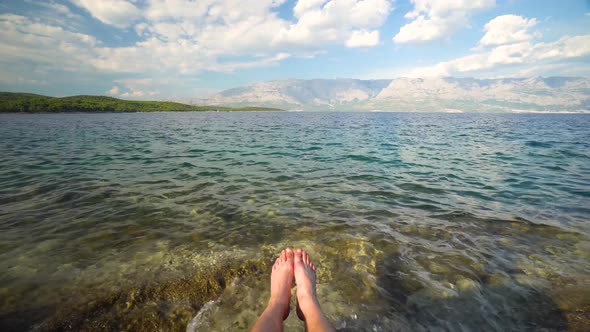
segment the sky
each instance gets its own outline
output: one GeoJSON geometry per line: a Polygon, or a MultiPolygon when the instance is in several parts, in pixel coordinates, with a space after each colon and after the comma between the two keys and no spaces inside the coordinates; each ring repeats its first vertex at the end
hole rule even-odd
{"type": "Polygon", "coordinates": [[[567,76],[590,77],[590,0],[255,0],[1,0],[0,9],[0,91],[29,92],[55,96],[86,94],[105,95],[128,99],[164,99],[201,98],[225,89],[263,81],[291,78],[346,78],[377,79],[403,77],[469,77],[484,78],[546,76],[567,76]]]}

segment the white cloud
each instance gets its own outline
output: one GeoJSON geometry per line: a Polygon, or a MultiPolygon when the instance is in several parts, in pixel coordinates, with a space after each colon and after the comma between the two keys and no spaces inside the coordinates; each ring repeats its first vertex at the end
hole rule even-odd
{"type": "Polygon", "coordinates": [[[159,84],[163,86],[183,86],[188,80],[180,80],[170,77],[160,77],[158,78],[139,78],[117,79],[113,81],[116,85],[108,92],[114,95],[118,95],[124,98],[139,98],[148,96],[151,97],[157,96],[161,93],[155,87],[159,84]]]}
{"type": "Polygon", "coordinates": [[[259,16],[268,13],[269,9],[276,8],[285,2],[285,0],[258,0],[254,1],[232,0],[201,0],[197,1],[191,0],[148,0],[144,15],[150,20],[154,21],[171,18],[180,19],[207,19],[204,23],[212,23],[217,18],[221,18],[226,24],[246,19],[252,16],[259,16]]]}
{"type": "Polygon", "coordinates": [[[296,17],[300,17],[306,12],[312,9],[319,7],[325,3],[326,3],[326,0],[299,0],[294,7],[293,12],[296,17]]]}
{"type": "Polygon", "coordinates": [[[450,0],[446,1],[434,0],[411,0],[414,5],[414,9],[406,14],[405,18],[414,20],[403,26],[397,34],[393,37],[393,41],[397,43],[401,43],[424,42],[446,38],[458,30],[469,26],[471,15],[479,11],[491,8],[495,6],[495,0],[450,0]]]}
{"type": "Polygon", "coordinates": [[[506,75],[500,76],[498,78],[510,76],[515,77],[526,77],[549,76],[553,76],[557,75],[562,76],[585,77],[590,76],[590,67],[586,66],[572,66],[572,63],[566,63],[555,63],[553,64],[543,63],[539,65],[528,66],[514,72],[510,75],[506,75]]]}
{"type": "MultiPolygon", "coordinates": [[[[377,45],[379,37],[378,28],[384,23],[392,9],[392,0],[300,0],[294,6],[295,19],[289,20],[281,18],[276,11],[279,6],[285,4],[285,0],[258,0],[245,3],[241,0],[147,0],[143,1],[105,0],[69,0],[75,5],[86,10],[94,17],[104,23],[136,33],[140,41],[124,46],[106,46],[92,36],[69,31],[63,24],[53,25],[26,17],[13,17],[0,23],[10,25],[0,33],[7,37],[0,40],[2,47],[0,54],[10,54],[13,61],[26,60],[55,67],[65,66],[74,70],[94,69],[101,73],[134,73],[156,77],[195,74],[205,70],[227,72],[248,68],[274,65],[290,57],[307,57],[320,52],[328,45],[339,45],[352,47],[377,45]]],[[[47,1],[52,10],[69,10],[66,6],[47,1]]]]}
{"type": "Polygon", "coordinates": [[[491,49],[481,51],[449,61],[444,61],[432,66],[417,68],[403,74],[403,76],[414,77],[430,77],[459,76],[477,76],[482,73],[498,72],[505,68],[511,68],[512,73],[526,73],[528,68],[537,68],[536,72],[541,72],[540,68],[544,66],[548,70],[561,63],[590,55],[590,35],[582,35],[578,36],[566,36],[556,41],[548,43],[542,42],[538,43],[524,42],[497,46],[491,49]]]}
{"type": "Polygon", "coordinates": [[[352,32],[352,33],[349,39],[347,41],[345,46],[353,48],[356,47],[369,47],[378,45],[379,41],[379,31],[377,30],[370,31],[362,30],[356,30],[352,32]]]}
{"type": "MultiPolygon", "coordinates": [[[[115,82],[119,83],[125,86],[125,88],[121,89],[117,86],[115,86],[108,92],[114,95],[119,95],[123,98],[132,98],[153,97],[159,95],[158,91],[153,89],[154,80],[150,78],[145,79],[129,79],[115,80],[115,82]]],[[[172,81],[169,79],[164,79],[168,84],[172,81]]]]}
{"type": "Polygon", "coordinates": [[[25,2],[33,4],[39,6],[47,8],[51,10],[60,15],[67,16],[65,17],[72,18],[77,18],[78,16],[70,11],[69,7],[65,5],[57,3],[51,0],[46,2],[43,1],[25,0],[25,2]]]}
{"type": "Polygon", "coordinates": [[[44,24],[23,16],[8,14],[0,14],[0,58],[5,61],[9,60],[19,62],[23,60],[30,61],[40,66],[68,71],[78,70],[80,65],[84,63],[92,47],[97,46],[97,40],[92,36],[66,30],[61,27],[44,24]]]}
{"type": "Polygon", "coordinates": [[[236,70],[241,69],[270,66],[278,64],[279,62],[283,60],[291,57],[291,55],[287,53],[279,53],[273,56],[262,58],[250,61],[230,62],[223,63],[219,64],[213,66],[210,70],[225,72],[232,72],[236,70]]]}
{"type": "Polygon", "coordinates": [[[548,59],[575,58],[585,56],[590,54],[590,35],[580,35],[578,36],[565,36],[561,38],[556,42],[550,43],[546,43],[542,42],[535,45],[535,51],[539,53],[538,58],[543,60],[548,59]]]}
{"type": "Polygon", "coordinates": [[[506,64],[523,63],[525,60],[530,59],[533,53],[532,44],[528,42],[523,42],[521,43],[505,45],[501,45],[495,48],[490,51],[488,56],[487,61],[490,65],[501,64],[506,64]]]}
{"type": "Polygon", "coordinates": [[[283,0],[260,0],[244,5],[242,0],[205,0],[199,1],[177,0],[148,1],[144,13],[147,20],[135,25],[135,32],[144,39],[129,47],[96,49],[98,56],[90,60],[99,70],[136,73],[147,70],[162,71],[170,70],[185,74],[208,70],[224,72],[274,64],[289,57],[313,53],[329,44],[353,45],[360,42],[360,37],[365,37],[364,44],[378,42],[378,31],[374,30],[361,36],[357,33],[351,41],[354,31],[364,31],[382,26],[392,9],[390,0],[323,0],[319,1],[299,0],[294,9],[296,18],[294,22],[282,19],[273,10],[284,2],[283,0]],[[218,61],[221,56],[255,58],[242,61],[218,61]]]}
{"type": "Polygon", "coordinates": [[[484,46],[500,45],[519,42],[528,41],[536,37],[540,36],[539,33],[531,33],[529,30],[539,22],[535,18],[529,19],[515,15],[503,15],[495,18],[490,21],[484,26],[485,34],[481,39],[480,44],[484,46]]]}
{"type": "Polygon", "coordinates": [[[168,41],[184,39],[191,43],[206,46],[209,54],[254,54],[268,52],[291,52],[307,48],[316,48],[327,43],[345,44],[353,30],[379,27],[384,23],[391,10],[391,0],[299,0],[294,7],[295,22],[279,18],[273,9],[285,1],[260,0],[246,6],[239,0],[225,0],[221,1],[205,0],[197,2],[182,0],[168,0],[164,2],[151,1],[146,11],[146,17],[152,21],[148,27],[142,25],[136,27],[139,32],[148,31],[155,37],[168,41]]]}
{"type": "Polygon", "coordinates": [[[108,94],[113,95],[118,95],[120,92],[120,88],[116,86],[114,86],[109,90],[107,92],[108,94]]]}
{"type": "Polygon", "coordinates": [[[146,92],[139,90],[135,90],[137,91],[132,91],[126,92],[122,94],[121,93],[121,97],[129,98],[130,97],[136,97],[134,98],[142,97],[146,95],[146,92]]]}
{"type": "Polygon", "coordinates": [[[75,5],[86,10],[94,17],[104,23],[110,25],[120,28],[125,28],[131,25],[136,20],[141,17],[141,11],[134,5],[131,2],[123,0],[69,0],[75,5]]]}
{"type": "MultiPolygon", "coordinates": [[[[344,0],[318,1],[311,1],[307,0],[304,9],[296,10],[295,15],[298,19],[297,24],[292,27],[295,34],[299,31],[312,30],[319,33],[323,30],[335,29],[348,31],[352,28],[373,28],[381,26],[387,18],[392,8],[391,1],[387,0],[344,0]]],[[[295,8],[300,4],[298,3],[295,8]]]]}

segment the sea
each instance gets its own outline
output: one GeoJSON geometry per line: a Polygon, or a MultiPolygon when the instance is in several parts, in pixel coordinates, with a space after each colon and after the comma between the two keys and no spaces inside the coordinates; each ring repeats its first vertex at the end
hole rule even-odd
{"type": "MultiPolygon", "coordinates": [[[[319,302],[332,324],[340,331],[586,331],[590,330],[590,114],[472,114],[361,112],[195,112],[183,113],[65,114],[0,114],[0,331],[247,331],[253,324],[268,300],[270,267],[279,252],[286,247],[306,249],[317,266],[319,302]]],[[[303,331],[303,323],[297,318],[293,296],[290,315],[285,321],[286,331],[303,331]]]]}

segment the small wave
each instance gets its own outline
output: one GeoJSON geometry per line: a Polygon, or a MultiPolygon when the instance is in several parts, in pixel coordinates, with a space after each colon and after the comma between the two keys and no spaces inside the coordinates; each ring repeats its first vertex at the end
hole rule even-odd
{"type": "Polygon", "coordinates": [[[210,177],[214,177],[221,176],[225,175],[225,172],[221,171],[205,171],[197,173],[198,176],[210,177]]]}
{"type": "Polygon", "coordinates": [[[483,194],[483,193],[478,192],[469,190],[456,190],[455,193],[461,196],[464,196],[476,198],[486,201],[488,201],[492,200],[492,198],[483,194]]]}
{"type": "Polygon", "coordinates": [[[539,187],[534,181],[524,180],[526,181],[521,181],[513,182],[509,185],[512,187],[520,189],[539,189],[539,187]]]}
{"type": "Polygon", "coordinates": [[[572,194],[584,197],[590,197],[590,190],[587,190],[569,189],[565,191],[567,191],[572,194]]]}
{"type": "Polygon", "coordinates": [[[264,155],[269,156],[278,156],[293,157],[297,157],[300,155],[296,154],[287,152],[276,151],[278,152],[265,153],[264,155]]]}
{"type": "Polygon", "coordinates": [[[500,160],[509,161],[513,161],[518,159],[514,156],[508,155],[504,153],[500,152],[496,152],[495,154],[494,152],[495,157],[500,160]]]}
{"type": "Polygon", "coordinates": [[[398,184],[397,187],[401,189],[413,192],[417,192],[427,194],[442,194],[446,193],[446,191],[442,189],[430,187],[415,183],[401,183],[403,184],[398,184]]]}
{"type": "Polygon", "coordinates": [[[344,156],[348,159],[365,162],[372,163],[383,163],[384,161],[379,158],[375,157],[371,157],[362,155],[349,154],[351,155],[349,155],[344,156]]]}
{"type": "Polygon", "coordinates": [[[526,146],[538,148],[551,148],[552,146],[550,143],[537,141],[527,141],[525,144],[526,146]]]}
{"type": "Polygon", "coordinates": [[[590,159],[590,156],[581,153],[577,153],[570,150],[559,150],[558,152],[562,155],[567,157],[580,158],[590,159]]]}
{"type": "Polygon", "coordinates": [[[268,179],[271,181],[282,182],[284,182],[295,179],[294,178],[294,177],[283,175],[278,176],[273,178],[268,179]]]}
{"type": "Polygon", "coordinates": [[[390,180],[390,179],[384,176],[373,175],[369,174],[361,174],[359,175],[354,175],[346,177],[346,179],[354,181],[386,181],[390,180]]]}
{"type": "Polygon", "coordinates": [[[297,151],[313,151],[322,150],[322,148],[317,146],[311,146],[313,147],[301,148],[296,148],[297,151]]]}
{"type": "Polygon", "coordinates": [[[557,171],[565,171],[565,169],[559,166],[555,166],[543,165],[542,167],[550,170],[557,171]]]}
{"type": "Polygon", "coordinates": [[[187,325],[186,332],[194,332],[201,331],[208,328],[208,323],[209,317],[214,309],[220,302],[220,297],[216,300],[210,301],[205,304],[187,325]]]}
{"type": "Polygon", "coordinates": [[[181,167],[186,168],[195,168],[196,166],[188,162],[182,162],[184,163],[180,164],[181,167]]]}
{"type": "Polygon", "coordinates": [[[79,199],[84,195],[80,192],[74,191],[68,191],[63,193],[56,199],[54,203],[56,204],[65,203],[78,200],[79,199]]]}
{"type": "Polygon", "coordinates": [[[351,190],[344,191],[340,191],[339,193],[349,195],[355,197],[367,195],[371,199],[380,199],[395,200],[400,199],[406,197],[406,196],[396,192],[388,191],[377,190],[373,191],[351,190]]]}

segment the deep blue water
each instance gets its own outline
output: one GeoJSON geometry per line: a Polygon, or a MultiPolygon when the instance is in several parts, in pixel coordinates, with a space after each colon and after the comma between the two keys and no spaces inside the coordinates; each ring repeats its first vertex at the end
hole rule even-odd
{"type": "MultiPolygon", "coordinates": [[[[566,294],[589,294],[590,206],[590,115],[387,113],[236,113],[35,114],[23,115],[0,114],[0,322],[0,327],[29,328],[36,325],[49,329],[63,327],[64,316],[72,315],[75,329],[93,329],[102,324],[123,330],[158,326],[163,330],[184,328],[198,312],[202,313],[191,327],[214,330],[247,330],[266,301],[268,264],[283,246],[304,246],[319,263],[319,291],[330,319],[341,329],[389,331],[393,325],[403,330],[444,329],[522,330],[540,326],[550,330],[563,330],[571,321],[570,314],[589,303],[566,294]],[[231,276],[233,283],[219,282],[205,293],[193,290],[199,299],[184,298],[176,293],[197,285],[197,281],[179,286],[177,282],[219,270],[221,274],[232,269],[243,271],[231,276]]],[[[287,327],[299,326],[295,316],[289,318],[287,327]]]]}

